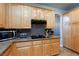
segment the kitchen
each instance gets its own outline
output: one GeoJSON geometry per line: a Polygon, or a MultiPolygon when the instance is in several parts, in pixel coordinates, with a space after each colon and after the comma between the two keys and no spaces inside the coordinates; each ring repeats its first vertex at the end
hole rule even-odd
{"type": "MultiPolygon", "coordinates": [[[[44,7],[44,4],[41,3],[36,3],[36,4],[29,3],[29,4],[28,3],[3,3],[2,4],[0,3],[0,56],[60,56],[62,52],[62,49],[64,49],[65,46],[65,49],[68,49],[68,50],[74,50],[75,51],[76,50],[76,52],[78,52],[79,51],[78,48],[77,48],[78,46],[77,47],[73,47],[73,49],[71,49],[72,48],[72,46],[70,46],[72,43],[71,43],[72,41],[70,41],[70,39],[71,37],[70,36],[71,36],[71,32],[70,32],[71,30],[70,29],[72,24],[77,23],[78,26],[78,23],[77,23],[78,21],[76,21],[75,22],[73,21],[73,23],[71,24],[71,22],[68,21],[71,20],[72,18],[70,20],[69,15],[71,17],[71,14],[69,12],[72,12],[70,10],[67,12],[63,10],[59,10],[59,9],[54,8],[53,9],[47,6],[47,7],[44,7]],[[56,23],[56,19],[58,19],[57,23],[56,23]],[[67,16],[66,13],[69,13],[67,16]],[[56,15],[57,15],[58,18],[56,18],[56,15]],[[58,12],[58,10],[60,11],[58,12]],[[59,14],[58,16],[57,14],[59,14]],[[61,18],[63,18],[62,20],[61,18]],[[59,24],[57,24],[59,22],[59,24]],[[57,28],[56,26],[58,26],[57,28]],[[63,33],[65,34],[63,35],[63,33]],[[65,20],[65,21],[62,21],[65,20]],[[41,6],[43,6],[41,7],[41,6]],[[56,13],[58,13],[56,14],[56,13]],[[64,25],[62,26],[62,25],[64,25]],[[68,34],[68,33],[70,33],[68,34]],[[68,45],[68,44],[70,44],[68,45]],[[41,4],[42,4],[42,5],[41,4]],[[40,6],[39,6],[40,5],[40,6]],[[64,16],[63,16],[64,15],[64,16]],[[60,21],[59,21],[60,20],[60,21]],[[59,26],[58,25],[59,25],[59,26]],[[70,25],[70,26],[69,25],[70,25]],[[65,31],[64,30],[65,30],[65,31]],[[75,48],[76,48],[76,49],[75,48]]],[[[76,15],[76,13],[78,13],[79,10],[77,9],[77,12],[75,13],[75,12],[73,12],[72,16],[74,16],[73,14],[75,13],[75,15],[76,15]]],[[[74,44],[74,41],[73,41],[73,46],[75,45],[76,46],[77,44],[74,44]]],[[[78,55],[77,53],[74,52],[75,54],[78,55]]],[[[57,4],[62,7],[60,4],[57,4]]],[[[75,17],[77,17],[78,20],[78,16],[75,16],[75,17]]],[[[78,29],[74,29],[74,30],[78,30],[78,29]]],[[[72,5],[76,6],[75,4],[72,5]]],[[[52,5],[54,5],[53,2],[52,5]]],[[[47,5],[50,5],[50,4],[47,4],[47,5]]],[[[77,39],[76,39],[76,42],[77,42],[77,39]]],[[[63,5],[65,5],[64,3],[63,5]]],[[[70,4],[68,5],[69,6],[70,4]]],[[[77,6],[78,6],[78,3],[77,6]]],[[[65,7],[65,6],[62,6],[65,7]]],[[[74,11],[74,9],[73,10],[74,11]]],[[[74,17],[73,18],[74,19],[74,17]]],[[[75,40],[73,39],[73,40],[75,40]]],[[[55,5],[56,5],[56,4],[55,5]]],[[[66,4],[67,5],[67,4],[66,4]]],[[[71,7],[71,6],[70,6],[71,7]]],[[[63,8],[62,8],[63,9],[63,8]]],[[[65,9],[65,8],[64,8],[65,9]]],[[[77,14],[78,15],[78,14],[77,14]]],[[[72,31],[73,32],[73,31],[72,31]]],[[[77,32],[76,32],[77,33],[77,32]]],[[[75,34],[76,35],[76,34],[75,34]]],[[[78,35],[77,35],[78,36],[78,35]]],[[[76,36],[75,36],[76,37],[76,36]]],[[[67,54],[66,55],[67,55],[67,54]]]]}

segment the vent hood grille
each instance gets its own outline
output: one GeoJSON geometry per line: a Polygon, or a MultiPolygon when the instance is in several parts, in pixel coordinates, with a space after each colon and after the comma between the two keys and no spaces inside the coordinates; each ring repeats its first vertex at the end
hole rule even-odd
{"type": "Polygon", "coordinates": [[[34,20],[32,19],[31,23],[34,24],[46,24],[47,23],[46,20],[34,20]]]}

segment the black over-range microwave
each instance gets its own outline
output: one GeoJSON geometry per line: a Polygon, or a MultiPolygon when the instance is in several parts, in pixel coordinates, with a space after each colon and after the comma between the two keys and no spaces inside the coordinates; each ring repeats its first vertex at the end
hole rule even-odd
{"type": "Polygon", "coordinates": [[[15,36],[15,31],[0,31],[0,41],[8,40],[14,38],[15,36]]]}

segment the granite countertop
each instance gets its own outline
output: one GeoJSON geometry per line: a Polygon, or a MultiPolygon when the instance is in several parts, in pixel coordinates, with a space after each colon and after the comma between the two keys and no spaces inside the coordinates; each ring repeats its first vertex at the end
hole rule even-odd
{"type": "Polygon", "coordinates": [[[24,39],[18,38],[13,41],[16,42],[22,42],[25,41],[23,42],[28,41],[32,41],[43,40],[54,39],[61,38],[59,36],[55,36],[53,37],[48,38],[44,38],[32,39],[24,39]]]}
{"type": "Polygon", "coordinates": [[[56,39],[60,37],[58,36],[54,36],[49,38],[45,38],[33,39],[23,39],[17,38],[12,40],[0,42],[0,55],[6,51],[10,45],[14,42],[21,42],[30,41],[41,40],[52,39],[56,39]]]}

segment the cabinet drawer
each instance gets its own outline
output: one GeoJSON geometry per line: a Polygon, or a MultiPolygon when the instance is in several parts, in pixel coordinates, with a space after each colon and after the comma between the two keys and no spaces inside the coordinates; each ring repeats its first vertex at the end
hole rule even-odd
{"type": "Polygon", "coordinates": [[[21,47],[32,46],[32,42],[18,42],[20,43],[15,43],[16,45],[16,47],[21,47]]]}
{"type": "Polygon", "coordinates": [[[50,40],[43,40],[43,44],[50,44],[50,40]]]}
{"type": "Polygon", "coordinates": [[[33,41],[33,45],[38,45],[42,44],[42,41],[33,41]]]}
{"type": "Polygon", "coordinates": [[[52,39],[51,42],[55,42],[53,43],[58,42],[59,42],[59,39],[52,39]]]}

